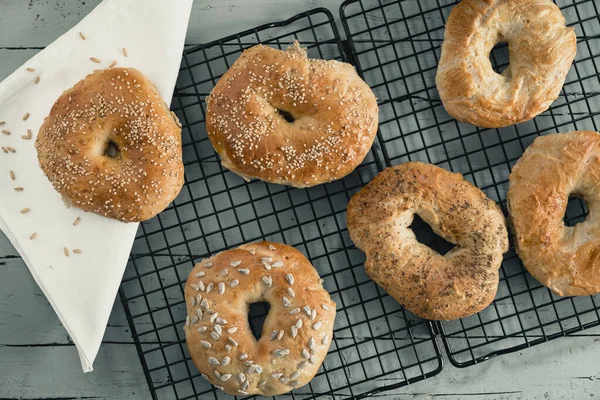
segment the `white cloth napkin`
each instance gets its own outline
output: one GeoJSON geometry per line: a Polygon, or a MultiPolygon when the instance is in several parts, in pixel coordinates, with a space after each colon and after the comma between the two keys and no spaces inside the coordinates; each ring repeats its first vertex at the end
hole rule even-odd
{"type": "Polygon", "coordinates": [[[116,59],[118,66],[137,68],[153,81],[169,104],[177,77],[193,0],[105,0],[76,26],[30,60],[0,84],[0,121],[6,121],[0,128],[12,134],[0,134],[0,146],[15,149],[15,153],[0,152],[0,227],[22,257],[77,347],[84,371],[89,372],[97,354],[139,224],[126,224],[73,208],[67,208],[39,167],[34,141],[40,127],[55,101],[62,92],[96,69],[106,68],[116,59]],[[28,128],[34,133],[31,140],[22,139],[28,128]],[[91,61],[90,56],[101,60],[100,64],[91,61]],[[65,256],[64,247],[69,248],[70,256],[65,256]],[[72,225],[78,216],[81,220],[76,226],[72,225]],[[24,191],[16,192],[14,187],[23,187],[24,191]],[[81,253],[75,254],[72,249],[80,249],[81,253]],[[28,207],[30,212],[20,212],[28,207]],[[31,115],[23,121],[26,113],[31,115]]]}

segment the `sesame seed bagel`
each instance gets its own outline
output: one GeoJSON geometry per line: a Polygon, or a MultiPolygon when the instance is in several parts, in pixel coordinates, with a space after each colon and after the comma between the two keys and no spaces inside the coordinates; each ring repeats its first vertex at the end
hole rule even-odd
{"type": "Polygon", "coordinates": [[[480,311],[489,305],[495,297],[499,280],[498,270],[502,261],[502,254],[508,250],[508,240],[505,220],[500,208],[479,189],[467,181],[459,174],[450,172],[435,166],[418,162],[410,162],[385,169],[350,200],[347,212],[347,223],[350,236],[355,245],[366,253],[365,269],[368,275],[406,309],[423,318],[434,320],[450,320],[465,317],[480,311]],[[456,246],[444,256],[419,242],[410,228],[415,213],[430,225],[436,234],[456,246]]]}
{"type": "Polygon", "coordinates": [[[53,186],[63,197],[67,203],[84,210],[127,222],[143,221],[151,218],[167,207],[179,193],[184,180],[180,126],[153,84],[146,79],[138,70],[127,68],[112,68],[94,72],[63,93],[55,103],[40,129],[35,145],[41,167],[53,186]]]}
{"type": "Polygon", "coordinates": [[[308,59],[306,51],[296,44],[283,51],[260,45],[247,49],[218,82],[207,100],[206,124],[209,137],[215,149],[221,157],[223,166],[246,179],[255,178],[269,182],[299,187],[308,187],[342,178],[354,170],[366,156],[375,138],[378,124],[378,108],[375,95],[350,64],[331,60],[308,59]]]}
{"type": "Polygon", "coordinates": [[[304,256],[292,247],[278,243],[262,242],[244,245],[238,248],[222,252],[196,265],[191,272],[186,283],[187,317],[185,328],[187,345],[193,361],[203,376],[218,388],[232,395],[256,394],[261,395],[278,395],[304,385],[313,378],[327,354],[332,336],[336,307],[329,294],[322,286],[318,273],[304,256]],[[261,338],[257,341],[251,331],[248,320],[249,304],[263,301],[270,303],[270,310],[264,322],[261,338]]]}
{"type": "Polygon", "coordinates": [[[560,296],[580,296],[600,293],[600,222],[597,217],[600,210],[600,194],[598,187],[600,180],[600,133],[589,131],[577,131],[572,133],[552,134],[536,138],[513,168],[509,178],[508,205],[512,227],[514,231],[517,252],[527,270],[539,281],[560,296]],[[569,196],[577,196],[585,199],[589,212],[586,220],[573,226],[565,226],[563,218],[566,212],[569,196]]]}
{"type": "Polygon", "coordinates": [[[573,28],[565,27],[565,20],[559,8],[550,0],[463,0],[451,10],[447,21],[436,79],[436,85],[445,108],[450,115],[460,121],[487,128],[503,127],[529,120],[547,109],[558,96],[576,53],[576,37],[573,28]],[[489,57],[494,45],[507,41],[510,60],[509,65],[500,75],[493,70],[489,57]]]}

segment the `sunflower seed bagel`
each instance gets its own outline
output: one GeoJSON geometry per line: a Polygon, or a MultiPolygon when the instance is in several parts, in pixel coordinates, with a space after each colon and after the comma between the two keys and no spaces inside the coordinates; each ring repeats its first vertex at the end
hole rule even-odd
{"type": "Polygon", "coordinates": [[[206,124],[208,135],[224,166],[245,179],[256,178],[268,182],[299,187],[308,187],[342,178],[352,172],[363,160],[372,146],[378,128],[378,105],[374,94],[368,85],[361,79],[352,65],[334,60],[309,59],[306,51],[297,42],[284,51],[261,45],[247,49],[219,80],[207,100],[206,124]]]}
{"type": "Polygon", "coordinates": [[[509,178],[509,186],[507,198],[511,223],[514,233],[517,252],[525,267],[533,277],[560,296],[582,296],[600,293],[600,223],[597,216],[600,211],[600,193],[597,188],[600,177],[600,133],[591,131],[574,131],[576,132],[551,134],[536,138],[513,168],[509,178]],[[589,212],[585,220],[573,226],[566,226],[563,219],[570,196],[578,196],[585,199],[589,212]]]}
{"type": "Polygon", "coordinates": [[[137,222],[149,219],[165,209],[180,192],[184,177],[182,157],[181,130],[178,120],[170,111],[155,87],[140,71],[130,68],[111,68],[95,71],[64,92],[55,103],[40,129],[35,145],[37,150],[40,166],[54,187],[67,203],[83,210],[126,222],[137,222]],[[108,151],[111,146],[115,146],[113,155],[108,151]]]}
{"type": "Polygon", "coordinates": [[[450,320],[464,317],[479,312],[494,300],[499,280],[498,270],[508,246],[508,239],[505,220],[500,208],[479,189],[467,181],[459,174],[450,172],[430,164],[409,162],[385,169],[350,200],[347,212],[347,223],[350,236],[355,245],[366,253],[365,269],[368,275],[406,309],[423,318],[434,320],[450,320]],[[436,234],[456,246],[444,256],[419,242],[410,228],[415,213],[430,225],[436,234]]]}
{"type": "Polygon", "coordinates": [[[572,27],[567,27],[560,9],[550,0],[462,0],[452,10],[447,20],[436,78],[436,85],[445,109],[453,117],[460,121],[487,128],[503,127],[529,120],[547,109],[559,94],[576,53],[576,36],[572,27]],[[493,70],[489,57],[494,45],[507,41],[510,61],[508,67],[500,74],[493,70]]]}
{"type": "Polygon", "coordinates": [[[208,380],[216,387],[231,395],[276,395],[288,392],[306,384],[315,376],[328,351],[332,338],[336,307],[329,294],[322,286],[318,273],[302,253],[290,246],[278,243],[261,242],[243,245],[238,248],[222,252],[196,265],[189,275],[185,289],[187,316],[185,328],[187,346],[193,361],[204,378],[208,380]],[[270,310],[264,322],[262,334],[259,340],[254,337],[248,321],[249,304],[264,301],[270,303],[270,310]]]}

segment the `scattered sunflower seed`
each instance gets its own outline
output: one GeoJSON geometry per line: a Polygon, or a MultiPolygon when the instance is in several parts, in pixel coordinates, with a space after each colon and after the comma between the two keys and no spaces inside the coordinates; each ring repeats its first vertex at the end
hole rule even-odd
{"type": "Polygon", "coordinates": [[[21,214],[25,214],[31,211],[31,209],[29,208],[23,208],[20,212],[21,214]]]}
{"type": "Polygon", "coordinates": [[[29,118],[30,114],[29,112],[28,112],[24,114],[22,118],[23,121],[27,120],[29,118]]]}
{"type": "Polygon", "coordinates": [[[68,248],[64,247],[63,250],[66,257],[69,257],[69,252],[68,248]]]}
{"type": "Polygon", "coordinates": [[[79,218],[78,216],[74,221],[72,225],[75,226],[77,226],[81,220],[80,216],[79,218]]]}
{"type": "Polygon", "coordinates": [[[30,237],[30,240],[34,240],[37,236],[37,233],[33,233],[30,237]]]}
{"type": "Polygon", "coordinates": [[[230,266],[233,267],[238,267],[241,263],[241,261],[234,261],[230,263],[230,266]]]}
{"type": "Polygon", "coordinates": [[[127,57],[128,57],[128,52],[126,48],[124,47],[123,46],[122,51],[124,56],[127,57]]]}
{"type": "Polygon", "coordinates": [[[81,254],[82,252],[82,250],[80,249],[76,249],[78,248],[72,250],[72,252],[76,254],[81,254]]]}
{"type": "Polygon", "coordinates": [[[21,192],[25,189],[22,187],[16,187],[15,186],[14,191],[21,192]]]}
{"type": "Polygon", "coordinates": [[[101,63],[101,60],[95,57],[90,57],[90,60],[95,63],[101,63]]]}
{"type": "Polygon", "coordinates": [[[82,40],[86,40],[86,37],[84,33],[83,32],[79,32],[79,35],[82,40]]]}

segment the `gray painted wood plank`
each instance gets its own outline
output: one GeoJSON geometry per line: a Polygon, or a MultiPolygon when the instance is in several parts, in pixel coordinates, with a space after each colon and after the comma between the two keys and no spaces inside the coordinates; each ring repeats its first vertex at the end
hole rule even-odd
{"type": "Polygon", "coordinates": [[[81,365],[74,346],[0,346],[0,398],[31,399],[67,398],[72,399],[102,399],[121,400],[125,399],[146,400],[150,398],[144,374],[137,360],[137,354],[133,345],[125,344],[103,344],[94,365],[96,371],[86,374],[81,373],[81,365]]]}

